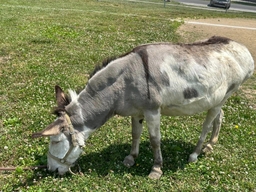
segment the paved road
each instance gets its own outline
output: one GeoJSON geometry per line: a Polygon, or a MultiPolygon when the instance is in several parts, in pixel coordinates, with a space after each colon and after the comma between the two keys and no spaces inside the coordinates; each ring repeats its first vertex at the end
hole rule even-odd
{"type": "MultiPolygon", "coordinates": [[[[234,2],[232,3],[231,4],[230,10],[239,11],[252,12],[256,13],[256,3],[255,6],[246,5],[240,4],[234,2]]],[[[224,9],[222,8],[210,7],[206,6],[209,4],[210,0],[209,1],[201,0],[175,0],[178,2],[183,3],[188,5],[192,5],[204,7],[208,7],[210,9],[224,9]]]]}

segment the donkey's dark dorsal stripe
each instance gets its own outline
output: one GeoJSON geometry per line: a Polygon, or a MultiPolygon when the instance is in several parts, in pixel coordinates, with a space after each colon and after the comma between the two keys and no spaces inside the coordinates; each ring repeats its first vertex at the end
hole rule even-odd
{"type": "MultiPolygon", "coordinates": [[[[125,157],[123,162],[125,166],[130,167],[134,165],[139,153],[140,136],[142,132],[143,119],[147,125],[153,152],[154,162],[149,178],[159,179],[162,174],[162,164],[160,122],[161,115],[178,116],[192,115],[202,112],[207,111],[206,117],[202,127],[202,131],[196,147],[189,157],[190,162],[195,162],[202,151],[210,152],[217,141],[224,113],[221,108],[229,97],[238,89],[241,84],[254,73],[254,60],[246,47],[228,38],[215,36],[207,40],[189,44],[157,43],[141,45],[118,57],[111,57],[102,62],[102,66],[97,66],[92,73],[85,88],[78,94],[70,90],[71,100],[67,99],[62,90],[57,86],[56,93],[58,106],[55,111],[58,115],[57,120],[42,132],[35,133],[33,137],[50,136],[50,145],[48,155],[48,169],[53,171],[58,170],[59,174],[64,174],[78,158],[82,152],[82,148],[88,138],[95,130],[103,125],[108,119],[116,114],[122,116],[131,116],[132,130],[132,147],[129,155],[125,157]],[[203,150],[203,144],[209,131],[213,130],[209,142],[203,150]],[[62,132],[63,128],[70,131],[62,132]],[[54,129],[49,131],[49,127],[54,129]],[[77,144],[73,144],[74,139],[77,144]]],[[[121,135],[122,130],[118,130],[121,135]]]]}
{"type": "Polygon", "coordinates": [[[231,40],[231,39],[224,37],[216,36],[214,36],[212,37],[206,41],[205,42],[206,45],[215,44],[228,44],[231,40]]]}
{"type": "Polygon", "coordinates": [[[217,36],[214,36],[210,38],[206,41],[203,41],[197,42],[190,44],[184,44],[186,47],[186,45],[189,46],[203,46],[207,45],[220,44],[228,44],[231,40],[229,38],[217,36]]]}

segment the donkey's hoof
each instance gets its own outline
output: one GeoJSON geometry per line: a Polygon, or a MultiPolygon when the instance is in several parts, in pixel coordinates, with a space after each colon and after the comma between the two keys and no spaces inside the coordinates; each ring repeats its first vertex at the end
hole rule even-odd
{"type": "Polygon", "coordinates": [[[162,177],[163,172],[162,172],[160,167],[153,167],[151,171],[151,172],[148,177],[151,179],[155,179],[154,180],[160,179],[161,175],[162,177]]]}
{"type": "Polygon", "coordinates": [[[126,156],[123,162],[124,165],[129,168],[130,167],[134,165],[135,163],[134,159],[132,155],[127,155],[129,156],[126,156]]]}
{"type": "Polygon", "coordinates": [[[213,151],[213,148],[211,144],[207,144],[203,150],[204,153],[209,153],[213,151]]]}
{"type": "Polygon", "coordinates": [[[188,162],[190,163],[198,161],[197,160],[197,156],[199,156],[195,153],[191,153],[193,154],[190,154],[188,162]]]}

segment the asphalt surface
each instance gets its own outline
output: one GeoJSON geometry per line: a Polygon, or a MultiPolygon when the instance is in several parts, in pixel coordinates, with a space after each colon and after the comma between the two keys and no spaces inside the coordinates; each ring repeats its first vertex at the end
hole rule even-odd
{"type": "MultiPolygon", "coordinates": [[[[188,5],[198,6],[203,8],[203,7],[211,9],[217,9],[221,10],[222,9],[223,11],[223,8],[213,7],[209,7],[208,5],[210,1],[210,0],[209,1],[203,0],[175,0],[178,2],[188,5]]],[[[231,0],[231,6],[229,10],[237,11],[252,12],[256,13],[256,4],[255,2],[255,6],[252,6],[248,4],[247,5],[245,4],[241,4],[236,2],[232,2],[231,0]]]]}

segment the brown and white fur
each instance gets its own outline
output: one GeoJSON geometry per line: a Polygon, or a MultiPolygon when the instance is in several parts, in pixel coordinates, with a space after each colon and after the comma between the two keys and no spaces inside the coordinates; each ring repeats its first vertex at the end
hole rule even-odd
{"type": "Polygon", "coordinates": [[[222,107],[227,99],[236,91],[241,84],[254,73],[254,60],[246,47],[228,38],[214,36],[207,40],[190,44],[182,44],[160,43],[142,45],[135,48],[131,51],[117,58],[107,62],[103,68],[96,70],[88,82],[84,90],[78,94],[70,90],[71,102],[67,98],[60,87],[56,86],[57,110],[58,118],[43,131],[33,134],[33,137],[50,136],[50,142],[48,158],[48,169],[53,171],[58,169],[59,174],[64,174],[80,155],[86,139],[97,129],[103,125],[107,120],[116,114],[123,116],[132,116],[132,147],[130,153],[124,160],[124,164],[129,167],[133,166],[139,153],[139,145],[142,128],[142,120],[146,122],[148,129],[154,157],[154,164],[148,177],[156,179],[161,178],[162,156],[160,146],[160,115],[175,116],[193,115],[200,112],[208,111],[202,127],[202,132],[195,148],[189,158],[190,163],[196,161],[201,151],[208,132],[212,129],[212,136],[203,151],[211,151],[213,146],[217,142],[223,115],[222,107]],[[69,120],[75,131],[75,135],[78,145],[72,145],[71,133],[67,128],[69,120]]]}

